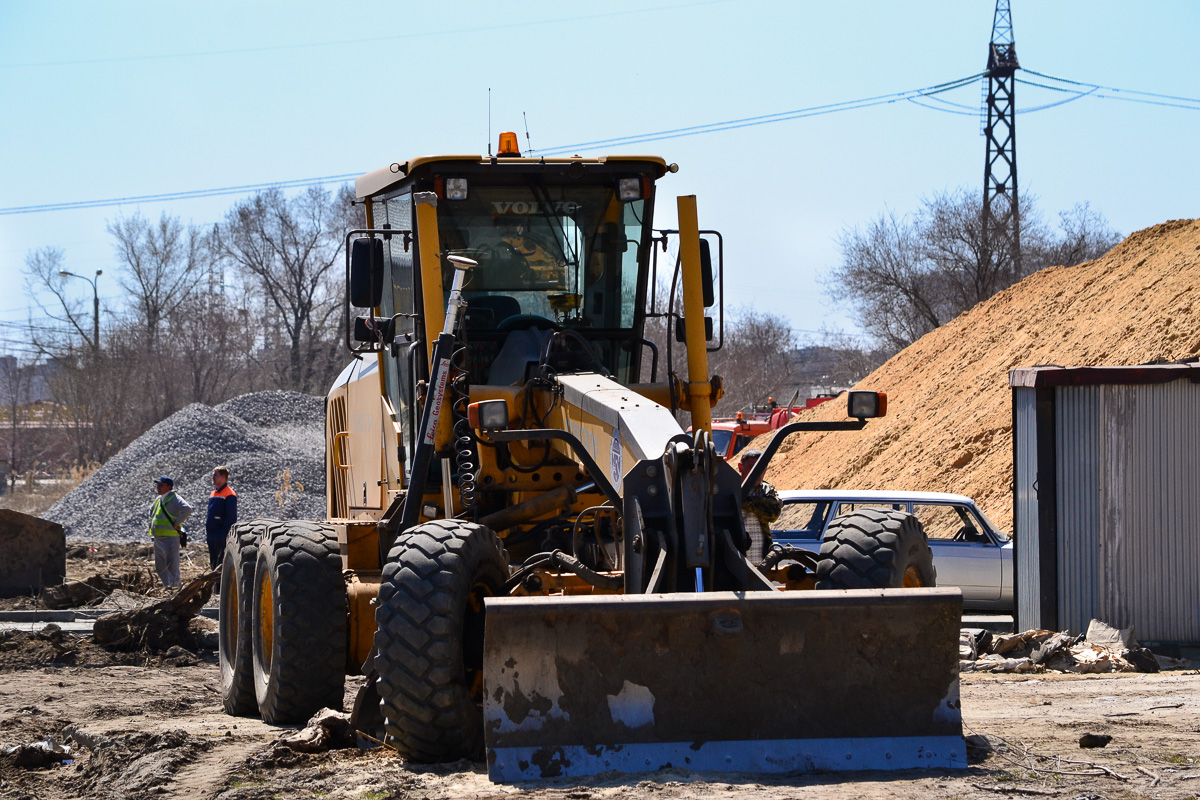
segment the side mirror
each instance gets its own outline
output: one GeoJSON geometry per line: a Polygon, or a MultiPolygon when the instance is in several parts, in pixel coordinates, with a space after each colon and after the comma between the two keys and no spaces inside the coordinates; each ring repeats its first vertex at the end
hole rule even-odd
{"type": "MultiPolygon", "coordinates": [[[[701,277],[702,283],[704,307],[710,308],[715,304],[714,275],[710,245],[707,239],[701,238],[700,243],[701,277]]],[[[711,333],[706,340],[711,341],[711,333]]]]}
{"type": "Polygon", "coordinates": [[[606,223],[598,236],[597,250],[606,255],[615,255],[626,252],[629,246],[629,241],[616,223],[606,223]]]}
{"type": "MultiPolygon", "coordinates": [[[[677,342],[682,343],[686,343],[686,321],[682,318],[678,318],[675,323],[675,337],[677,342]]],[[[711,317],[704,317],[705,342],[711,342],[713,339],[713,321],[711,317]]]]}
{"type": "Polygon", "coordinates": [[[393,343],[395,336],[395,319],[386,317],[357,316],[355,320],[353,334],[354,340],[363,343],[382,344],[387,345],[393,343]]]}
{"type": "Polygon", "coordinates": [[[377,238],[355,238],[352,243],[350,263],[349,299],[351,305],[360,308],[373,308],[381,304],[383,295],[384,260],[382,240],[377,238]]]}

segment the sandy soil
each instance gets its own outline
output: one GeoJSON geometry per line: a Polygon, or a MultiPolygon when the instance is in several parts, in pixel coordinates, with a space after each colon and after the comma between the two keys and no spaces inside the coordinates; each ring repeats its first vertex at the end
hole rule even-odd
{"type": "MultiPolygon", "coordinates": [[[[888,415],[859,432],[797,435],[788,440],[770,466],[767,477],[778,489],[843,488],[950,491],[970,495],[1003,530],[1012,531],[1012,458],[1010,368],[1050,364],[1066,366],[1135,365],[1159,359],[1168,361],[1200,355],[1200,315],[1195,304],[1200,281],[1200,220],[1178,220],[1136,232],[1102,258],[1082,265],[1044,269],[984,302],[904,349],[860,383],[859,388],[888,392],[888,415]]],[[[801,413],[800,419],[844,420],[845,404],[831,402],[801,413]]],[[[761,436],[755,447],[765,447],[766,439],[761,436]]]]}
{"type": "MultiPolygon", "coordinates": [[[[671,771],[644,775],[504,786],[490,784],[481,764],[459,763],[434,767],[409,766],[387,750],[344,750],[312,755],[294,753],[276,742],[288,729],[270,727],[257,720],[227,717],[220,711],[216,660],[210,654],[203,663],[184,667],[43,667],[5,672],[0,679],[0,746],[35,741],[74,725],[90,738],[107,740],[106,746],[81,750],[73,764],[28,771],[0,758],[0,798],[68,798],[167,797],[249,799],[281,797],[359,798],[475,798],[523,796],[577,800],[650,796],[671,800],[710,797],[780,800],[787,798],[921,798],[1045,796],[1068,798],[1186,798],[1200,794],[1200,674],[1194,671],[1143,675],[1025,677],[970,675],[962,678],[966,733],[988,737],[988,748],[972,748],[972,766],[965,771],[802,775],[770,778],[671,771]],[[1114,737],[1105,749],[1081,750],[1077,741],[1085,731],[1114,737]]],[[[356,686],[348,681],[347,703],[356,686]]]]}

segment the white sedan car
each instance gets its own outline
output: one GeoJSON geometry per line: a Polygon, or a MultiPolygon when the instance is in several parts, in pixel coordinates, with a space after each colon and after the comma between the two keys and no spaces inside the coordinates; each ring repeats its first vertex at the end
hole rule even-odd
{"type": "Polygon", "coordinates": [[[841,513],[864,509],[886,509],[906,511],[915,515],[925,528],[931,547],[938,585],[960,587],[966,610],[1013,611],[1013,545],[1011,539],[999,530],[967,496],[947,493],[925,492],[813,490],[809,491],[779,491],[783,506],[781,517],[771,526],[774,542],[819,552],[830,522],[841,513]]]}

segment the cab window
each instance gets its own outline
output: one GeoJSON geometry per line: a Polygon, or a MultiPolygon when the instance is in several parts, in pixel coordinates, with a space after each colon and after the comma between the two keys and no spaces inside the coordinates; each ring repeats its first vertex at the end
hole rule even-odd
{"type": "Polygon", "coordinates": [[[831,503],[826,501],[814,502],[797,501],[799,502],[785,502],[781,515],[771,526],[772,532],[783,538],[806,539],[819,540],[824,530],[831,503]]]}
{"type": "Polygon", "coordinates": [[[959,506],[943,504],[916,504],[913,513],[921,522],[929,539],[934,540],[985,543],[991,542],[966,510],[959,506]]]}

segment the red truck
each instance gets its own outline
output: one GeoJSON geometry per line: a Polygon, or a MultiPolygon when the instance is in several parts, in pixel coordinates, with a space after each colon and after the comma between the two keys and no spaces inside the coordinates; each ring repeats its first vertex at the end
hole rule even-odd
{"type": "Polygon", "coordinates": [[[747,446],[751,440],[764,433],[780,428],[790,420],[791,416],[801,410],[814,407],[836,396],[832,394],[821,394],[806,400],[802,406],[795,403],[798,393],[787,406],[779,406],[772,396],[764,406],[751,406],[747,412],[739,411],[734,418],[717,418],[712,421],[712,439],[716,449],[727,461],[731,459],[747,446]]]}

